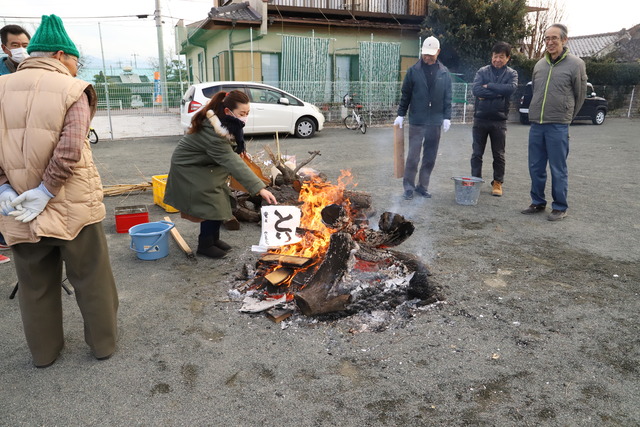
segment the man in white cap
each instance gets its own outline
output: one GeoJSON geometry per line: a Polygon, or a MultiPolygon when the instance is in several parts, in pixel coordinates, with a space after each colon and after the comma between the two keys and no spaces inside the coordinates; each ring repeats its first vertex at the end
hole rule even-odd
{"type": "Polygon", "coordinates": [[[431,173],[434,168],[442,129],[447,132],[450,126],[452,99],[452,86],[451,77],[447,68],[437,59],[440,52],[440,42],[432,36],[424,40],[421,52],[421,60],[407,70],[401,90],[402,94],[398,109],[398,116],[393,123],[401,128],[408,110],[410,118],[409,135],[409,146],[403,179],[404,199],[409,200],[413,198],[414,192],[425,198],[431,198],[428,188],[431,173]],[[420,160],[422,150],[422,161],[418,172],[420,160]],[[418,183],[414,182],[418,173],[418,183]]]}

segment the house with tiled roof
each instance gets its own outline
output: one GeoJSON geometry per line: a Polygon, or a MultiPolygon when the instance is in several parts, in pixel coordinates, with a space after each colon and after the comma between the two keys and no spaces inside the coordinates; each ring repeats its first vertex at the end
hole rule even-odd
{"type": "Polygon", "coordinates": [[[637,25],[628,30],[626,28],[616,32],[570,37],[568,41],[568,49],[574,54],[582,58],[601,58],[617,51],[629,43],[635,44],[640,38],[640,25],[637,25]]]}
{"type": "MultiPolygon", "coordinates": [[[[176,27],[176,46],[179,53],[185,55],[189,80],[194,83],[219,80],[253,81],[275,85],[313,103],[340,102],[346,93],[361,92],[352,82],[366,81],[368,85],[379,84],[375,91],[376,97],[381,98],[388,92],[386,102],[394,105],[397,101],[398,85],[407,69],[418,60],[422,40],[419,34],[420,25],[427,13],[428,0],[245,0],[216,0],[205,19],[185,26],[181,21],[176,27]]],[[[371,100],[359,99],[366,103],[371,100]]]]}

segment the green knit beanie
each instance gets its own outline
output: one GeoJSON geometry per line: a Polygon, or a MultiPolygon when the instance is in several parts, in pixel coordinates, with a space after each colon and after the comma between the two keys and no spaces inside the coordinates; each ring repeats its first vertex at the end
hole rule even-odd
{"type": "Polygon", "coordinates": [[[78,57],[80,56],[79,51],[69,37],[64,27],[62,20],[57,16],[53,14],[49,16],[43,15],[42,20],[40,25],[31,39],[27,48],[28,54],[35,51],[52,52],[63,51],[64,53],[78,57]]]}

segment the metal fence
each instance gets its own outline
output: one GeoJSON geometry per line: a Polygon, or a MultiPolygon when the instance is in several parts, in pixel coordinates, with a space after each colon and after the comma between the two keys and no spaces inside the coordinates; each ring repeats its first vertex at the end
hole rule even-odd
{"type": "MultiPolygon", "coordinates": [[[[391,123],[396,116],[401,93],[401,82],[308,82],[284,81],[276,84],[271,83],[305,101],[316,105],[324,114],[328,124],[340,122],[349,113],[343,103],[344,96],[349,94],[355,103],[361,104],[365,113],[365,117],[369,125],[391,123]]],[[[106,89],[104,84],[100,83],[95,85],[98,96],[98,115],[110,114],[115,115],[179,115],[182,97],[188,87],[188,83],[167,83],[163,103],[159,103],[152,83],[109,83],[106,89]],[[109,104],[106,99],[108,89],[109,104]]],[[[469,121],[468,100],[473,100],[467,83],[453,83],[453,122],[464,122],[469,121]]]]}
{"type": "Polygon", "coordinates": [[[162,99],[158,98],[158,89],[153,82],[145,82],[143,83],[109,83],[106,85],[102,83],[93,84],[98,96],[98,110],[97,115],[103,115],[107,114],[118,115],[142,114],[153,115],[179,114],[182,96],[189,86],[186,82],[178,83],[168,83],[161,93],[165,94],[162,99]]]}

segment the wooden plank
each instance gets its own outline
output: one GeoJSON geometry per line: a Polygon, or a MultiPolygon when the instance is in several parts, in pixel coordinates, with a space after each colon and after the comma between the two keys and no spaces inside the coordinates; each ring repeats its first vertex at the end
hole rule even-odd
{"type": "Polygon", "coordinates": [[[293,310],[284,308],[274,308],[267,311],[266,315],[268,318],[276,323],[278,323],[286,319],[292,315],[293,314],[293,310]]]}
{"type": "Polygon", "coordinates": [[[396,125],[394,127],[394,172],[396,178],[403,178],[404,174],[404,129],[396,125]]]}
{"type": "Polygon", "coordinates": [[[266,280],[270,282],[272,285],[277,286],[281,284],[290,277],[293,272],[293,270],[289,268],[280,268],[264,276],[266,280]]]}
{"type": "MultiPolygon", "coordinates": [[[[188,258],[197,262],[197,260],[192,250],[186,242],[182,237],[175,226],[170,230],[172,236],[181,249],[186,255],[188,258]]],[[[170,218],[165,215],[164,220],[171,222],[170,218]]]]}
{"type": "Polygon", "coordinates": [[[283,266],[292,267],[302,268],[310,263],[313,260],[310,258],[297,256],[283,255],[277,254],[267,253],[260,258],[260,262],[267,263],[276,263],[283,266]]]}

